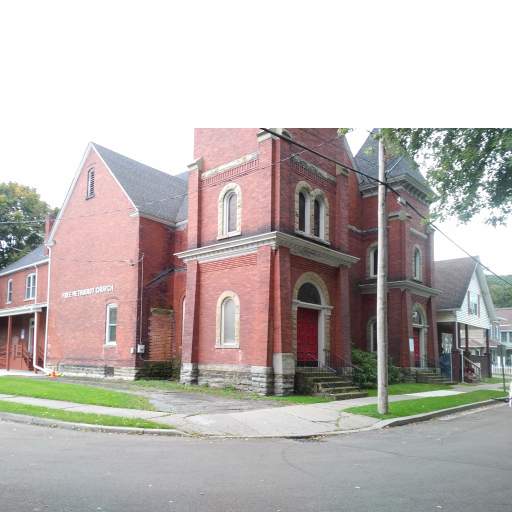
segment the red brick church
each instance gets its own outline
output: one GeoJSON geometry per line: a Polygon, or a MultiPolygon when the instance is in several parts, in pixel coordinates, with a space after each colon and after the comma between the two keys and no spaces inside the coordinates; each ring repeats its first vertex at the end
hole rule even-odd
{"type": "MultiPolygon", "coordinates": [[[[0,272],[0,369],[57,369],[65,374],[133,378],[141,365],[180,358],[183,383],[230,385],[263,393],[287,394],[293,390],[295,374],[300,367],[323,367],[350,372],[352,346],[375,351],[376,218],[376,184],[351,172],[353,167],[370,176],[377,176],[376,144],[370,136],[354,159],[344,137],[334,129],[288,129],[281,132],[339,161],[342,165],[332,164],[258,129],[196,129],[193,161],[186,173],[171,176],[93,143],[89,144],[55,223],[48,224],[45,244],[0,272]]],[[[404,368],[437,367],[438,357],[435,306],[436,289],[432,288],[433,236],[418,216],[389,196],[389,351],[394,363],[404,368]]],[[[401,157],[387,160],[388,179],[420,212],[428,213],[431,190],[414,164],[401,157]]]]}

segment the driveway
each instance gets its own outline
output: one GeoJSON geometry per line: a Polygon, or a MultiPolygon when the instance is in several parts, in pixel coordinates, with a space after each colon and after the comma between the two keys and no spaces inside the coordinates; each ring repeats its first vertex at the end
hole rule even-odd
{"type": "Polygon", "coordinates": [[[228,396],[210,394],[198,391],[192,392],[177,390],[145,389],[130,382],[86,379],[63,377],[58,381],[76,383],[127,392],[147,397],[157,410],[183,415],[209,414],[239,412],[280,407],[290,404],[270,399],[233,398],[228,396]]]}

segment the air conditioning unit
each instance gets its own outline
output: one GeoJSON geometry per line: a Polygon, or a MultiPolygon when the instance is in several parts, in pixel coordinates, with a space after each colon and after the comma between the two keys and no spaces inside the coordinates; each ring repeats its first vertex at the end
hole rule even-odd
{"type": "Polygon", "coordinates": [[[138,354],[142,354],[145,353],[145,345],[141,344],[138,344],[137,347],[137,352],[138,354]]]}

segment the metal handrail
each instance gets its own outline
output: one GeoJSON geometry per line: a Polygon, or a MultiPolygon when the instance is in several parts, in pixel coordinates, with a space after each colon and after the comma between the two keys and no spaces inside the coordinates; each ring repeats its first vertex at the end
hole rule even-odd
{"type": "Polygon", "coordinates": [[[475,376],[479,379],[481,379],[481,367],[479,363],[476,363],[470,360],[468,357],[464,356],[463,357],[463,361],[469,363],[473,368],[474,373],[475,371],[475,376]]]}

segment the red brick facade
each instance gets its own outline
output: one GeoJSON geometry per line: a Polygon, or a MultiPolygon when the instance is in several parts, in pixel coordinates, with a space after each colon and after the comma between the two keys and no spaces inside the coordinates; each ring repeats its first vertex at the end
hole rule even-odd
{"type": "MultiPolygon", "coordinates": [[[[256,129],[196,129],[194,163],[188,168],[187,219],[175,221],[144,214],[130,191],[123,185],[94,144],[89,146],[50,238],[50,290],[42,311],[47,312],[46,366],[72,374],[101,375],[132,378],[143,363],[182,358],[182,382],[234,385],[264,393],[288,393],[292,390],[302,326],[296,311],[301,308],[318,310],[318,326],[313,326],[319,347],[311,354],[313,364],[351,368],[351,345],[367,350],[371,344],[371,321],[375,314],[375,279],[369,275],[369,251],[376,240],[376,187],[362,186],[355,174],[348,171],[355,163],[343,138],[338,137],[335,129],[288,129],[290,137],[338,160],[344,165],[334,165],[256,129]],[[107,305],[117,305],[116,341],[108,344],[107,305]],[[95,171],[94,196],[87,199],[88,170],[95,171]],[[310,284],[316,292],[310,302],[304,295],[310,284]]],[[[418,364],[409,342],[414,335],[413,310],[419,312],[423,366],[437,366],[437,351],[432,282],[432,237],[423,224],[390,197],[389,204],[389,352],[395,363],[408,368],[418,364]],[[413,278],[414,250],[421,252],[421,279],[413,278]]],[[[400,190],[420,210],[428,213],[428,203],[409,181],[400,190]]],[[[38,292],[45,293],[47,263],[39,267],[38,292]]],[[[15,290],[21,289],[26,270],[14,272],[15,290]]],[[[0,276],[0,290],[4,290],[7,276],[0,276]]]]}

